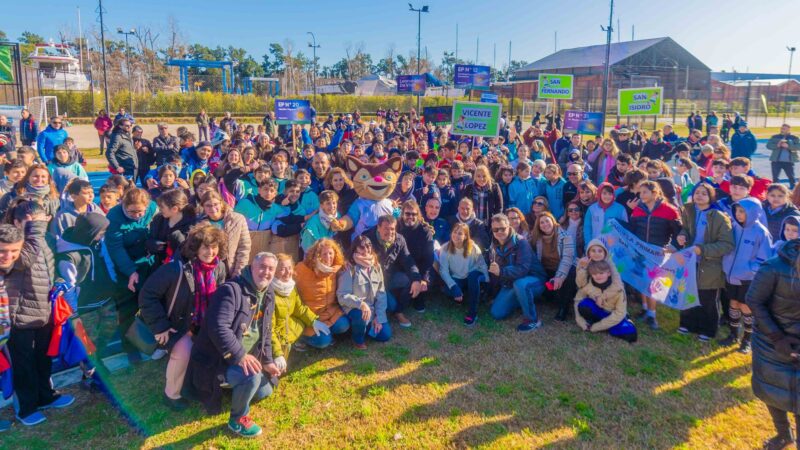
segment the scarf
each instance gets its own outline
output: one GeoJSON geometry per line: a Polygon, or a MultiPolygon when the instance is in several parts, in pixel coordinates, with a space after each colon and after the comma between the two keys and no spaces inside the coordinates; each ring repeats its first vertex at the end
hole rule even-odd
{"type": "Polygon", "coordinates": [[[332,221],[337,219],[338,214],[334,213],[335,214],[330,215],[326,213],[321,209],[319,209],[318,216],[319,214],[319,219],[322,224],[326,229],[330,229],[330,225],[332,221]]]}
{"type": "Polygon", "coordinates": [[[474,184],[472,199],[475,206],[475,216],[482,221],[486,221],[488,218],[488,202],[489,192],[488,185],[481,187],[476,184],[474,184]]]}
{"type": "Polygon", "coordinates": [[[39,197],[43,197],[50,193],[50,186],[46,185],[39,187],[33,187],[30,183],[26,183],[26,191],[29,193],[39,197]]]}
{"type": "Polygon", "coordinates": [[[558,241],[556,237],[556,230],[552,234],[548,235],[542,234],[541,241],[542,248],[541,261],[544,268],[553,271],[557,270],[560,262],[560,256],[558,252],[558,241]]]}
{"type": "Polygon", "coordinates": [[[339,270],[340,266],[329,266],[325,264],[318,260],[318,261],[315,262],[315,270],[320,273],[325,274],[329,274],[337,272],[339,270]]]}
{"type": "Polygon", "coordinates": [[[591,283],[602,291],[606,290],[607,288],[611,286],[612,282],[613,281],[611,276],[609,276],[609,278],[603,283],[599,283],[595,282],[593,278],[589,277],[591,278],[591,283]]]}
{"type": "Polygon", "coordinates": [[[217,290],[216,280],[214,276],[214,270],[217,266],[219,262],[218,256],[210,263],[205,263],[196,258],[192,263],[195,285],[195,290],[194,313],[192,317],[192,323],[196,326],[201,326],[211,295],[217,290]]]}
{"type": "Polygon", "coordinates": [[[10,311],[10,302],[5,283],[5,275],[0,273],[0,350],[3,349],[10,335],[11,330],[10,311]]]}
{"type": "Polygon", "coordinates": [[[360,266],[366,268],[370,268],[375,264],[374,257],[365,257],[357,253],[353,253],[353,260],[360,266]]]}
{"type": "Polygon", "coordinates": [[[276,294],[282,297],[288,297],[291,293],[295,286],[295,282],[292,278],[288,281],[284,281],[274,278],[272,282],[272,285],[276,294]]]}
{"type": "Polygon", "coordinates": [[[456,215],[457,220],[461,223],[466,224],[468,227],[476,218],[476,216],[474,210],[473,210],[470,216],[463,220],[459,214],[456,215]]]}

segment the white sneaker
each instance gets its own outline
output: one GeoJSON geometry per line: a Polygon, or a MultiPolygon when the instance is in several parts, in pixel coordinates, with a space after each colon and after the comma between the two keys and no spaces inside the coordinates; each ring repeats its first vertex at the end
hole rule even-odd
{"type": "Polygon", "coordinates": [[[162,349],[156,349],[152,355],[150,356],[151,360],[158,360],[162,359],[166,354],[167,356],[167,351],[162,349]]]}

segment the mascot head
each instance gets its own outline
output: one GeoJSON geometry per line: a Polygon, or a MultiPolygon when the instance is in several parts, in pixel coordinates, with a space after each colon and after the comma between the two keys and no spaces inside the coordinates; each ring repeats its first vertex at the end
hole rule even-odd
{"type": "Polygon", "coordinates": [[[402,159],[399,157],[393,157],[381,163],[365,163],[353,156],[348,156],[346,165],[351,177],[355,192],[362,198],[379,201],[388,197],[393,192],[402,168],[402,159]]]}

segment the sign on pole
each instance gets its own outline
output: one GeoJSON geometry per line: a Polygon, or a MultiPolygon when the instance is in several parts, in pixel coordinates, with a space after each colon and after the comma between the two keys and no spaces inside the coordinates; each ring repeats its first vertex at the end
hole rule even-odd
{"type": "Polygon", "coordinates": [[[490,85],[491,75],[491,69],[489,66],[469,65],[462,65],[456,64],[454,67],[454,87],[461,89],[488,90],[490,85]]]}
{"type": "Polygon", "coordinates": [[[500,119],[502,111],[502,104],[498,103],[486,103],[462,101],[455,101],[453,105],[453,113],[452,117],[453,129],[453,134],[468,136],[495,137],[499,135],[500,119]]]}
{"type": "Polygon", "coordinates": [[[426,88],[426,81],[424,75],[400,75],[396,77],[397,85],[397,93],[401,94],[424,95],[426,88]]]}
{"type": "Polygon", "coordinates": [[[499,98],[498,94],[489,92],[484,92],[482,93],[481,94],[480,101],[484,103],[497,103],[499,99],[499,98]]]}
{"type": "Polygon", "coordinates": [[[539,74],[538,83],[538,98],[543,99],[573,99],[573,75],[551,74],[539,74]]]}
{"type": "Polygon", "coordinates": [[[651,87],[649,88],[640,88],[620,89],[618,92],[618,116],[643,116],[658,115],[662,114],[663,102],[663,87],[651,87]]]}
{"type": "Polygon", "coordinates": [[[423,117],[425,123],[431,123],[435,125],[451,124],[453,106],[437,106],[435,107],[423,107],[423,117]]]}
{"type": "Polygon", "coordinates": [[[589,112],[569,110],[565,112],[564,119],[564,130],[576,131],[580,134],[594,135],[598,135],[602,134],[603,128],[602,126],[603,114],[599,112],[589,112]]]}
{"type": "Polygon", "coordinates": [[[281,99],[275,99],[275,106],[276,120],[278,124],[311,124],[311,106],[309,100],[281,99]]]}

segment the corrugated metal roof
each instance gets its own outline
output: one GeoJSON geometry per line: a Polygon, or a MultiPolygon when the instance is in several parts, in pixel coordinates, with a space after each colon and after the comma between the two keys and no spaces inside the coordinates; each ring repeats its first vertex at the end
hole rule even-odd
{"type": "MultiPolygon", "coordinates": [[[[604,65],[606,44],[592,46],[564,49],[543,58],[518,69],[519,72],[573,68],[578,67],[594,67],[604,65]]],[[[610,65],[615,64],[627,58],[669,38],[663,37],[661,38],[647,39],[616,43],[611,43],[610,54],[610,65]]]]}

